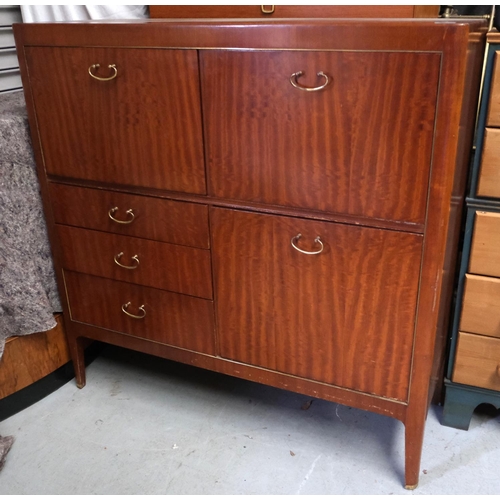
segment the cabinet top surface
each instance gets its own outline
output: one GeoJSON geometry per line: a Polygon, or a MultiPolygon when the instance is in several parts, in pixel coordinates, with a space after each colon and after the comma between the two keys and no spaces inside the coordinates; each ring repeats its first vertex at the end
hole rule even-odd
{"type": "Polygon", "coordinates": [[[337,19],[223,20],[219,19],[181,20],[149,19],[145,20],[101,22],[97,21],[62,23],[34,23],[13,25],[18,43],[25,45],[92,46],[107,45],[147,47],[151,46],[181,48],[223,48],[227,47],[248,48],[281,48],[367,50],[441,50],[455,34],[477,36],[486,33],[487,25],[485,20],[403,19],[337,19]]]}

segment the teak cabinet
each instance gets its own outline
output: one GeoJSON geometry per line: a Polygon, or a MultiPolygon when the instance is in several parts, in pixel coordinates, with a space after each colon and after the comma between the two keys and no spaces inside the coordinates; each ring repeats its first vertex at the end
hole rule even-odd
{"type": "Polygon", "coordinates": [[[488,34],[488,40],[483,92],[479,112],[476,137],[476,151],[472,162],[471,179],[467,200],[467,214],[452,334],[452,339],[446,383],[446,394],[443,415],[443,424],[453,427],[468,430],[475,407],[485,402],[500,409],[500,185],[500,35],[492,32],[488,34]]]}
{"type": "Polygon", "coordinates": [[[355,20],[253,21],[190,21],[21,25],[15,27],[39,173],[78,387],[85,386],[82,338],[95,339],[398,418],[406,425],[406,487],[417,486],[426,411],[444,363],[444,344],[460,220],[480,76],[485,22],[355,20]]]}

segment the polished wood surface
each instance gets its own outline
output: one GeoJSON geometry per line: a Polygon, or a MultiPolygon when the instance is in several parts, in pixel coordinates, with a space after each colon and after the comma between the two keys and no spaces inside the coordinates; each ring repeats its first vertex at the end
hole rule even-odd
{"type": "Polygon", "coordinates": [[[133,283],[208,299],[213,299],[210,252],[206,250],[170,244],[66,226],[58,225],[57,230],[62,246],[62,264],[65,269],[126,282],[133,283]],[[134,269],[126,269],[119,264],[130,267],[137,267],[134,269]]]}
{"type": "MultiPolygon", "coordinates": [[[[480,170],[478,179],[477,196],[494,197],[500,197],[500,129],[490,128],[486,128],[484,134],[484,140],[482,152],[480,170]]],[[[500,105],[500,95],[499,97],[499,107],[500,105]]]]}
{"type": "Polygon", "coordinates": [[[270,52],[206,51],[201,54],[204,113],[209,191],[212,196],[254,201],[385,219],[424,223],[440,58],[437,54],[320,52],[270,52]],[[309,88],[321,85],[325,80],[315,75],[321,70],[331,78],[331,83],[319,92],[302,91],[292,86],[289,76],[303,70],[300,84],[309,88]]]}
{"type": "Polygon", "coordinates": [[[143,50],[115,48],[26,47],[26,55],[30,70],[30,78],[46,172],[53,174],[75,178],[113,182],[125,185],[139,185],[193,193],[205,193],[205,179],[202,148],[197,51],[176,51],[153,49],[143,50]],[[98,81],[89,75],[89,66],[100,63],[97,76],[105,78],[113,74],[106,65],[116,64],[117,77],[110,81],[98,81]]]}
{"type": "Polygon", "coordinates": [[[46,332],[39,332],[27,336],[13,337],[7,340],[4,352],[0,362],[0,400],[30,385],[48,375],[70,361],[70,356],[62,322],[62,317],[59,313],[55,318],[57,322],[56,327],[46,332]]]}
{"type": "Polygon", "coordinates": [[[439,6],[386,5],[294,5],[290,6],[282,5],[269,5],[265,6],[255,5],[246,6],[242,5],[150,5],[150,18],[257,18],[261,17],[304,18],[396,18],[423,17],[437,17],[439,10],[439,6]]]}
{"type": "Polygon", "coordinates": [[[302,377],[377,395],[405,401],[407,397],[415,318],[415,303],[418,287],[419,263],[423,238],[415,235],[241,212],[213,209],[211,215],[219,336],[222,357],[269,368],[302,377]],[[299,233],[303,235],[296,245],[307,251],[319,250],[314,238],[320,236],[325,248],[320,255],[305,255],[291,246],[291,239],[299,233]],[[383,307],[391,310],[391,316],[377,314],[383,307]]]}
{"type": "MultiPolygon", "coordinates": [[[[496,50],[495,55],[495,61],[493,70],[493,74],[491,82],[491,88],[489,98],[489,102],[488,113],[486,122],[487,126],[492,127],[500,127],[500,69],[499,56],[500,52],[496,50]]],[[[495,43],[494,41],[489,43],[495,43]]]]}
{"type": "Polygon", "coordinates": [[[460,324],[459,329],[464,332],[473,333],[500,338],[500,279],[482,276],[466,275],[464,294],[460,324]]]}
{"type": "Polygon", "coordinates": [[[366,394],[312,381],[294,376],[216,357],[147,340],[137,337],[124,335],[115,331],[102,329],[79,323],[75,323],[72,329],[77,339],[87,338],[94,339],[180,362],[230,375],[236,377],[319,398],[349,406],[367,408],[371,411],[381,415],[388,416],[404,421],[407,406],[401,402],[366,394]]]}
{"type": "Polygon", "coordinates": [[[458,344],[452,380],[453,382],[500,391],[500,339],[459,332],[458,344]]]}
{"type": "MultiPolygon", "coordinates": [[[[203,65],[203,58],[217,49],[253,49],[246,52],[259,56],[278,51],[283,54],[293,51],[298,58],[309,52],[322,57],[323,53],[354,57],[357,52],[391,60],[408,57],[415,63],[422,60],[433,62],[425,67],[419,65],[407,72],[406,64],[399,73],[391,64],[384,66],[389,72],[387,79],[373,77],[380,69],[367,65],[373,69],[360,76],[375,82],[375,96],[385,95],[381,90],[388,87],[396,98],[408,94],[411,104],[405,111],[421,124],[423,128],[412,131],[416,136],[408,135],[405,126],[407,115],[389,114],[405,106],[388,98],[381,100],[387,105],[386,116],[382,113],[382,119],[397,119],[391,126],[403,140],[394,142],[393,156],[400,158],[403,164],[392,167],[411,174],[404,178],[386,176],[388,194],[376,183],[380,180],[375,176],[370,187],[363,176],[368,172],[385,177],[381,158],[391,159],[390,155],[374,145],[378,136],[372,129],[380,128],[380,138],[388,137],[387,124],[375,122],[378,100],[374,100],[368,108],[366,97],[360,101],[365,106],[351,108],[353,113],[366,108],[365,120],[374,120],[369,131],[360,117],[355,119],[361,130],[368,130],[367,140],[358,142],[359,150],[352,152],[360,161],[352,165],[351,180],[366,186],[365,198],[369,199],[371,189],[378,190],[379,199],[370,201],[369,205],[362,199],[357,200],[354,185],[347,188],[353,197],[352,206],[360,208],[362,215],[344,212],[325,212],[322,207],[288,205],[217,196],[213,192],[189,194],[156,186],[125,185],[117,179],[99,180],[61,178],[61,174],[49,174],[50,180],[78,184],[82,187],[102,188],[189,202],[228,207],[252,210],[257,218],[259,213],[272,213],[278,219],[286,217],[336,220],[353,226],[359,225],[396,230],[403,226],[405,238],[421,238],[422,258],[412,262],[418,275],[418,291],[413,303],[416,309],[413,343],[410,359],[408,389],[405,402],[372,395],[344,387],[331,385],[268,368],[261,368],[240,362],[199,354],[128,334],[118,333],[100,321],[100,328],[72,321],[68,339],[77,373],[77,385],[83,387],[85,374],[82,362],[81,337],[97,338],[231,374],[337,401],[398,418],[405,423],[405,485],[411,489],[418,484],[420,461],[429,396],[432,390],[433,358],[435,367],[444,354],[436,339],[444,328],[443,314],[450,302],[452,274],[448,270],[456,252],[457,222],[460,218],[460,209],[468,159],[467,145],[472,140],[473,102],[481,72],[474,72],[481,64],[486,21],[467,21],[462,19],[429,21],[391,20],[303,20],[293,21],[265,20],[256,22],[214,20],[208,21],[165,21],[152,20],[130,23],[114,23],[22,25],[15,27],[22,76],[26,89],[30,88],[29,69],[26,65],[25,46],[99,47],[114,46],[196,49],[203,65]],[[416,100],[411,89],[413,75],[424,82],[426,93],[416,100]],[[422,148],[410,157],[405,151],[414,148],[413,138],[420,143],[424,137],[422,148]],[[422,185],[423,178],[426,184],[424,205],[419,207],[422,185]],[[392,85],[391,78],[402,81],[402,93],[392,85]],[[405,161],[415,165],[419,172],[409,172],[405,161]],[[374,154],[364,163],[364,149],[374,154]],[[425,164],[422,155],[429,154],[425,164]],[[364,171],[373,161],[375,166],[364,171]],[[421,177],[421,168],[427,173],[421,177]]],[[[267,112],[273,110],[271,85],[261,90],[268,92],[269,110],[262,106],[263,95],[245,87],[241,99],[247,103],[247,120],[254,120],[252,113],[259,112],[264,119],[267,112]]],[[[208,154],[210,135],[206,110],[211,107],[203,74],[200,87],[204,118],[204,138],[206,167],[209,177],[215,171],[208,154]]],[[[292,168],[290,178],[295,191],[306,200],[321,199],[304,192],[318,185],[316,178],[327,166],[313,170],[302,186],[297,178],[297,168],[292,168]]],[[[34,142],[44,198],[48,200],[42,151],[35,131],[34,142]]],[[[55,249],[56,271],[61,275],[61,243],[55,234],[53,223],[49,216],[49,228],[55,249]]],[[[270,156],[283,139],[279,137],[277,142],[254,142],[249,155],[264,155],[260,149],[272,146],[270,156]]],[[[308,113],[316,108],[301,106],[301,116],[295,118],[296,125],[316,123],[317,118],[308,113]]],[[[267,254],[262,250],[258,257],[264,260],[259,268],[259,262],[246,262],[245,266],[259,270],[256,279],[265,274],[267,254]]],[[[31,127],[37,131],[35,104],[27,91],[31,127]]],[[[248,137],[238,136],[235,144],[227,144],[226,155],[235,155],[240,142],[246,143],[248,137]]],[[[222,270],[214,268],[215,290],[220,275],[235,266],[228,257],[222,270]]],[[[239,231],[252,256],[258,253],[256,243],[239,231]]],[[[258,165],[256,170],[240,181],[255,186],[255,173],[260,174],[264,166],[258,165]]],[[[247,289],[245,282],[239,284],[238,293],[254,292],[261,297],[272,292],[247,289]]],[[[387,309],[384,303],[372,321],[384,327],[384,313],[387,309]]],[[[391,370],[385,367],[372,385],[385,385],[384,379],[391,370]]],[[[365,367],[355,383],[370,385],[365,379],[370,370],[365,367]]],[[[109,280],[115,286],[146,290],[147,288],[109,280]]],[[[228,247],[226,256],[239,260],[238,249],[228,247]]],[[[250,66],[245,66],[246,82],[256,80],[250,66]]],[[[402,394],[405,382],[399,382],[388,389],[402,394]]],[[[318,144],[323,129],[317,128],[311,142],[318,144]]],[[[345,132],[329,129],[330,142],[345,132]]],[[[266,363],[273,356],[260,352],[256,358],[266,363]]],[[[329,189],[327,199],[340,195],[338,189],[329,189]]],[[[257,305],[248,307],[249,314],[261,314],[257,305]]],[[[355,250],[355,256],[367,251],[371,256],[375,248],[355,250]]],[[[216,262],[221,265],[223,256],[212,250],[216,262]]],[[[362,87],[360,81],[352,79],[351,86],[355,89],[362,87]]],[[[319,70],[305,67],[307,78],[319,70]]],[[[363,261],[351,279],[363,272],[363,261]]],[[[286,192],[287,186],[277,185],[278,193],[286,192]]],[[[228,176],[227,181],[236,190],[234,179],[228,176]]],[[[377,342],[369,339],[367,344],[371,350],[377,342]]],[[[258,239],[264,243],[268,237],[265,232],[258,239]]],[[[322,182],[332,186],[331,179],[326,177],[322,182]]],[[[226,348],[218,337],[218,349],[226,348]]],[[[358,67],[348,67],[357,76],[358,67]]],[[[88,280],[102,280],[81,274],[88,280]]],[[[309,85],[316,84],[308,80],[299,80],[309,85]]],[[[295,363],[300,369],[308,363],[295,363]]],[[[222,130],[217,132],[223,136],[229,133],[222,130]]],[[[215,300],[219,309],[220,304],[216,293],[215,300]]],[[[356,136],[358,130],[351,130],[352,136],[356,136]]],[[[99,318],[104,318],[105,312],[99,312],[99,318]]],[[[259,304],[264,311],[269,305],[259,304]]],[[[373,93],[371,89],[366,89],[365,94],[373,93]]],[[[49,215],[52,209],[46,202],[49,215]]],[[[85,314],[90,315],[92,311],[86,309],[85,314]]],[[[269,277],[275,281],[274,272],[269,277]]],[[[309,238],[300,243],[308,244],[309,238]]],[[[274,269],[280,265],[273,262],[274,269]]],[[[221,55],[230,52],[221,50],[221,55]]]]}
{"type": "Polygon", "coordinates": [[[99,189],[90,189],[54,183],[49,183],[49,189],[55,221],[61,224],[81,227],[171,243],[209,249],[208,209],[206,205],[173,201],[151,197],[131,195],[115,191],[99,189]],[[112,215],[119,220],[128,221],[131,217],[127,214],[127,210],[132,209],[134,216],[133,222],[129,224],[121,224],[114,221],[109,217],[109,211],[115,207],[119,209],[112,215]]]}
{"type": "Polygon", "coordinates": [[[500,213],[491,212],[477,211],[476,215],[469,262],[469,273],[484,275],[489,276],[500,277],[500,213]]]}
{"type": "Polygon", "coordinates": [[[83,274],[65,271],[64,275],[70,310],[72,320],[166,344],[214,355],[214,324],[213,303],[207,300],[146,287],[99,278],[83,274]],[[141,319],[131,318],[122,311],[122,306],[130,302],[127,311],[137,316],[144,314],[139,308],[144,304],[145,317],[141,319]]]}

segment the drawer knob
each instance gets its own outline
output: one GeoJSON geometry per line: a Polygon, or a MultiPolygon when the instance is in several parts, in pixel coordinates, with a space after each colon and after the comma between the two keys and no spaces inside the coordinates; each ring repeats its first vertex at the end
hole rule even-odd
{"type": "Polygon", "coordinates": [[[135,319],[142,319],[146,316],[145,305],[141,305],[138,309],[142,312],[142,315],[135,315],[127,311],[127,308],[130,306],[131,302],[127,302],[127,303],[122,305],[122,311],[127,315],[135,319]]]}
{"type": "Polygon", "coordinates": [[[95,74],[94,75],[94,71],[98,69],[101,66],[98,64],[94,64],[89,67],[88,71],[91,77],[92,77],[97,80],[102,81],[109,81],[114,79],[117,75],[117,69],[115,64],[111,64],[107,67],[112,70],[113,74],[109,77],[100,77],[95,74]]]}
{"type": "Polygon", "coordinates": [[[329,84],[330,80],[328,76],[323,72],[321,71],[317,73],[317,76],[325,79],[324,84],[317,87],[306,87],[298,83],[298,78],[305,73],[303,71],[299,71],[294,73],[290,76],[290,83],[296,88],[303,91],[311,92],[315,91],[319,91],[325,88],[329,84]]]}
{"type": "Polygon", "coordinates": [[[324,245],[319,236],[315,238],[314,242],[320,246],[320,249],[316,251],[306,251],[299,248],[296,244],[298,240],[303,236],[299,233],[291,239],[291,244],[293,248],[300,252],[304,254],[311,255],[316,255],[321,253],[324,249],[324,245]]]}
{"type": "Polygon", "coordinates": [[[125,269],[129,269],[131,270],[135,269],[139,266],[140,262],[138,256],[139,255],[135,255],[130,259],[134,261],[135,261],[135,265],[131,266],[129,266],[125,265],[120,262],[119,261],[124,254],[122,253],[124,252],[119,252],[114,258],[114,262],[119,266],[125,269]]]}
{"type": "Polygon", "coordinates": [[[108,213],[109,217],[115,222],[121,224],[128,224],[132,223],[135,217],[135,214],[134,214],[132,209],[127,210],[126,212],[129,216],[130,217],[126,220],[121,220],[117,219],[112,215],[115,213],[119,210],[118,207],[113,207],[115,208],[110,209],[108,213]]]}
{"type": "Polygon", "coordinates": [[[261,12],[268,15],[273,14],[275,10],[275,6],[273,5],[269,6],[261,5],[261,12]],[[268,8],[269,7],[271,8],[268,8]]]}

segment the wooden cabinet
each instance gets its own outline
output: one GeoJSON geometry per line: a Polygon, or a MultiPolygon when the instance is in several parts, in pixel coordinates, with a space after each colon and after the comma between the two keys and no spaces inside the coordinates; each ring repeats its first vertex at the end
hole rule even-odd
{"type": "Polygon", "coordinates": [[[417,485],[426,412],[444,361],[443,341],[446,331],[456,249],[482,61],[484,21],[341,21],[312,19],[264,22],[214,21],[19,25],[16,33],[46,213],[65,310],[65,318],[78,388],[85,385],[82,338],[91,338],[397,418],[406,425],[406,487],[417,485]]]}
{"type": "Polygon", "coordinates": [[[488,403],[500,408],[500,217],[500,140],[499,100],[500,90],[499,66],[500,48],[500,36],[490,32],[488,39],[484,84],[477,128],[476,152],[473,159],[470,192],[467,201],[467,219],[465,227],[462,256],[452,332],[452,338],[446,384],[446,394],[443,416],[443,425],[468,430],[474,409],[480,404],[488,403]]]}

